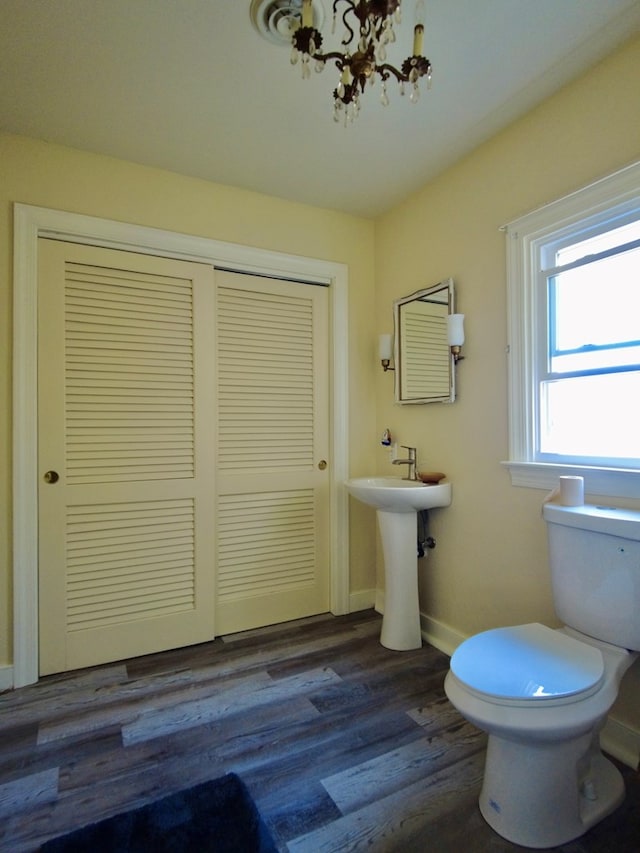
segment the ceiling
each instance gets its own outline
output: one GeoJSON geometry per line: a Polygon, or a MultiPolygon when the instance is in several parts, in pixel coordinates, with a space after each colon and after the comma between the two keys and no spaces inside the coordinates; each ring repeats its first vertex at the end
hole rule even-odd
{"type": "MultiPolygon", "coordinates": [[[[348,128],[332,121],[332,93],[338,73],[331,67],[305,81],[289,61],[290,50],[261,38],[251,23],[248,0],[0,0],[0,129],[309,204],[369,217],[378,216],[640,30],[640,0],[426,0],[424,52],[434,65],[433,85],[414,106],[391,86],[391,105],[383,107],[375,90],[364,94],[360,116],[348,128]]],[[[411,52],[414,1],[403,0],[404,21],[391,60],[399,64],[411,52]]],[[[330,34],[331,0],[321,0],[327,13],[325,48],[335,44],[330,34]]]]}

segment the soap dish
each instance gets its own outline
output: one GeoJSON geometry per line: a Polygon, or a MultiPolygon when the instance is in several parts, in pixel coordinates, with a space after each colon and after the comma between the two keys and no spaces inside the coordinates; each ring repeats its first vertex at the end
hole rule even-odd
{"type": "Polygon", "coordinates": [[[445,478],[446,474],[439,472],[419,472],[418,476],[421,481],[426,484],[438,484],[441,480],[445,478]]]}

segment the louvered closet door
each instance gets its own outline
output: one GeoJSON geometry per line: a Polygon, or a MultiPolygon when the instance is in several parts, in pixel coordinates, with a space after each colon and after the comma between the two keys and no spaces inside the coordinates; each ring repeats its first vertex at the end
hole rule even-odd
{"type": "Polygon", "coordinates": [[[216,375],[218,392],[216,442],[217,488],[216,510],[217,542],[216,624],[218,633],[234,632],[327,611],[329,607],[328,436],[328,288],[216,271],[216,375]]]}
{"type": "Polygon", "coordinates": [[[39,594],[41,675],[204,641],[214,637],[213,452],[211,430],[214,413],[213,381],[209,370],[196,370],[194,365],[211,363],[213,312],[213,269],[208,266],[45,240],[39,242],[39,594]]]}

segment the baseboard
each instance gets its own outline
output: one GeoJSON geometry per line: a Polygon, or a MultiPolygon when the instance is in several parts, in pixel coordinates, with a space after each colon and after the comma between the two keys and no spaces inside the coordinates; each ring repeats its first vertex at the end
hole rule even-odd
{"type": "Polygon", "coordinates": [[[467,637],[454,630],[449,626],[422,613],[420,614],[421,632],[424,640],[436,648],[449,656],[451,656],[455,650],[467,637]]]}
{"type": "MultiPolygon", "coordinates": [[[[466,636],[462,635],[443,623],[437,621],[420,612],[420,621],[421,633],[423,640],[449,656],[450,656],[458,645],[466,639],[466,636]]],[[[371,593],[375,593],[374,609],[380,614],[384,614],[385,595],[384,590],[377,589],[371,593]]]]}
{"type": "Polygon", "coordinates": [[[602,750],[616,759],[635,770],[639,769],[640,761],[640,732],[622,723],[610,716],[600,734],[600,742],[602,750]]]}
{"type": "Polygon", "coordinates": [[[375,607],[376,597],[376,590],[372,589],[351,592],[349,596],[349,612],[356,612],[369,609],[375,607]]]}
{"type": "Polygon", "coordinates": [[[0,692],[8,690],[13,688],[14,684],[13,673],[13,667],[9,666],[0,666],[0,692]]]}
{"type": "Polygon", "coordinates": [[[376,589],[375,594],[374,608],[378,613],[382,615],[384,614],[385,594],[384,590],[376,589]]]}

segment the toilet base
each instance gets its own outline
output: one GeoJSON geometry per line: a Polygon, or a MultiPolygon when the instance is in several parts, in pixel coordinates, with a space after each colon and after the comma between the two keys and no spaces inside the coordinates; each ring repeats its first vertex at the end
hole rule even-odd
{"type": "Polygon", "coordinates": [[[577,838],[617,808],[625,797],[624,781],[617,768],[601,753],[597,734],[589,733],[565,742],[524,744],[495,735],[489,735],[484,780],[479,802],[481,813],[489,825],[501,836],[514,843],[530,848],[543,849],[557,846],[577,838]]]}

